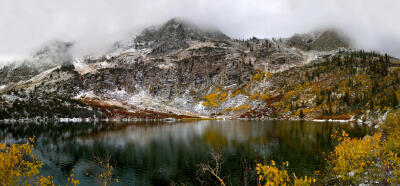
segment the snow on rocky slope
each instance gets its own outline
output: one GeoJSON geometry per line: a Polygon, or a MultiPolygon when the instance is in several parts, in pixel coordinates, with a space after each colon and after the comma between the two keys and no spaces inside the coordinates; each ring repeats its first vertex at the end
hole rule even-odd
{"type": "Polygon", "coordinates": [[[298,48],[288,47],[285,41],[262,39],[255,38],[244,41],[231,39],[217,30],[202,30],[191,24],[176,18],[155,29],[147,29],[140,35],[133,39],[117,42],[109,53],[98,56],[86,56],[73,59],[66,55],[71,44],[56,43],[56,47],[48,47],[37,53],[36,61],[45,61],[46,68],[25,67],[25,71],[33,72],[31,76],[23,77],[23,71],[5,67],[0,71],[0,76],[4,78],[0,86],[0,119],[28,117],[52,117],[137,118],[232,117],[253,109],[267,108],[265,102],[251,98],[255,92],[268,91],[271,83],[266,80],[259,81],[254,78],[256,74],[264,75],[284,71],[291,68],[308,64],[322,56],[335,54],[338,50],[320,51],[304,51],[298,48]],[[56,104],[51,101],[57,100],[62,106],[42,114],[27,114],[22,111],[14,109],[16,104],[38,110],[45,109],[34,104],[32,100],[36,100],[48,104],[56,104]],[[15,102],[15,96],[23,101],[15,102]],[[208,105],[212,102],[216,102],[213,106],[208,105]],[[82,112],[75,112],[78,108],[82,112]]]}

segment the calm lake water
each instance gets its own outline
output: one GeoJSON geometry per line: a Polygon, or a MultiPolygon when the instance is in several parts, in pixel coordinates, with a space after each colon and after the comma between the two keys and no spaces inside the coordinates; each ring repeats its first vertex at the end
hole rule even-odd
{"type": "Polygon", "coordinates": [[[43,175],[53,175],[57,184],[65,184],[67,177],[73,168],[82,185],[94,185],[96,172],[98,167],[94,160],[95,156],[103,157],[108,153],[112,164],[116,167],[114,175],[121,181],[113,185],[167,185],[184,183],[188,185],[199,185],[201,180],[213,181],[213,178],[198,174],[199,164],[209,162],[211,158],[210,153],[215,152],[222,156],[222,167],[221,174],[231,185],[241,185],[246,178],[250,184],[255,184],[254,169],[256,162],[267,162],[274,160],[280,163],[284,161],[290,161],[289,171],[299,176],[311,174],[316,170],[323,168],[326,163],[322,154],[331,151],[333,147],[332,133],[337,130],[345,130],[353,137],[361,137],[370,132],[369,128],[355,124],[343,123],[322,123],[302,121],[196,121],[192,122],[176,122],[172,123],[162,122],[109,123],[31,124],[0,124],[0,141],[10,143],[22,143],[27,141],[28,137],[36,136],[35,148],[37,156],[45,163],[41,171],[43,175]],[[254,168],[246,172],[244,167],[254,168]]]}

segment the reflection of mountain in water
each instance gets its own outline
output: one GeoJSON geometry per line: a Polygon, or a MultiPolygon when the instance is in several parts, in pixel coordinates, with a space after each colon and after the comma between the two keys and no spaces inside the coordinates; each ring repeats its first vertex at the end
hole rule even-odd
{"type": "Polygon", "coordinates": [[[306,122],[272,121],[268,122],[248,121],[197,121],[195,122],[169,123],[146,122],[140,123],[118,123],[110,124],[102,123],[90,124],[86,123],[76,124],[58,124],[36,125],[32,124],[12,125],[0,125],[0,136],[2,141],[13,142],[25,141],[30,136],[36,136],[36,147],[39,157],[45,161],[44,171],[52,174],[59,183],[65,181],[67,173],[74,168],[83,185],[93,182],[92,178],[84,176],[86,172],[93,173],[97,167],[92,160],[95,155],[104,155],[109,153],[117,168],[116,174],[124,184],[147,185],[157,185],[170,184],[172,181],[195,184],[199,183],[194,179],[197,168],[196,164],[207,162],[211,151],[217,151],[223,154],[224,161],[222,173],[229,176],[233,184],[238,183],[243,179],[243,159],[250,163],[273,159],[280,161],[291,161],[291,169],[298,175],[313,171],[320,164],[324,165],[321,153],[331,149],[330,134],[335,130],[344,129],[354,136],[363,136],[366,132],[365,128],[355,126],[306,122]]]}

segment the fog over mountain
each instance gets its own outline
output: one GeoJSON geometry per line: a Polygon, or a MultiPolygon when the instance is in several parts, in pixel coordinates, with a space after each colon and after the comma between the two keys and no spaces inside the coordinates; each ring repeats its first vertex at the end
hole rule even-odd
{"type": "Polygon", "coordinates": [[[259,38],[288,37],[296,33],[303,33],[328,27],[341,30],[349,35],[354,41],[355,47],[377,50],[400,58],[400,24],[398,24],[400,1],[394,0],[323,0],[255,0],[251,1],[235,0],[203,0],[199,1],[189,0],[156,0],[152,1],[140,0],[61,0],[57,1],[47,0],[24,1],[20,0],[1,0],[0,5],[0,61],[6,61],[13,58],[27,55],[50,40],[57,39],[76,42],[73,49],[73,55],[82,55],[92,53],[102,53],[113,43],[118,40],[137,33],[147,26],[161,24],[174,17],[181,17],[200,25],[216,27],[228,36],[235,38],[248,38],[254,36],[259,38]]]}

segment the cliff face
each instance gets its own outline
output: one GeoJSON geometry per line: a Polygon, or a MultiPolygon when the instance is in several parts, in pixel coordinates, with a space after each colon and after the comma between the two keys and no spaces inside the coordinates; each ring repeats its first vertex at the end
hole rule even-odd
{"type": "MultiPolygon", "coordinates": [[[[215,29],[204,30],[182,20],[172,19],[162,26],[146,29],[134,39],[116,42],[111,52],[100,56],[89,56],[72,59],[68,57],[68,43],[62,47],[47,47],[56,51],[42,50],[37,53],[42,57],[34,58],[40,66],[27,66],[33,63],[4,67],[0,72],[0,76],[4,77],[0,83],[0,119],[10,118],[55,117],[140,118],[195,117],[205,116],[236,117],[259,117],[264,118],[279,117],[282,108],[277,104],[288,90],[281,89],[286,85],[281,83],[281,75],[299,68],[321,63],[339,54],[338,47],[345,47],[334,37],[324,34],[312,41],[312,49],[300,47],[293,39],[271,40],[254,38],[246,41],[234,40],[215,29]]],[[[287,76],[285,82],[294,85],[296,81],[291,82],[287,76]]],[[[349,53],[349,49],[342,48],[349,53]]]]}

